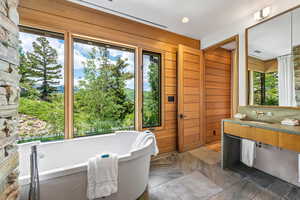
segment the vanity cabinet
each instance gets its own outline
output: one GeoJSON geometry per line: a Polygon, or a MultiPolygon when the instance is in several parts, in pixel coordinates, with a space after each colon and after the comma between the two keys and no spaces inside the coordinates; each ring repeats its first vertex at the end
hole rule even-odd
{"type": "Polygon", "coordinates": [[[224,122],[224,132],[228,134],[248,139],[253,140],[267,144],[278,146],[278,132],[273,131],[271,130],[258,128],[246,125],[237,124],[228,122],[224,122]]]}
{"type": "Polygon", "coordinates": [[[300,152],[300,135],[285,133],[262,128],[257,128],[252,126],[239,124],[230,122],[224,122],[224,133],[252,140],[266,144],[297,152],[300,152]]]}
{"type": "Polygon", "coordinates": [[[287,133],[281,133],[280,131],[279,136],[279,147],[285,149],[291,150],[296,152],[300,152],[300,135],[289,134],[287,133]]]}
{"type": "Polygon", "coordinates": [[[254,128],[253,126],[253,131],[251,137],[252,140],[260,142],[271,145],[276,146],[278,146],[279,137],[279,133],[271,130],[259,128],[254,128]]]}
{"type": "Polygon", "coordinates": [[[237,124],[228,122],[224,122],[224,131],[225,133],[240,137],[244,138],[251,139],[252,131],[253,131],[253,127],[250,126],[237,124]]]}

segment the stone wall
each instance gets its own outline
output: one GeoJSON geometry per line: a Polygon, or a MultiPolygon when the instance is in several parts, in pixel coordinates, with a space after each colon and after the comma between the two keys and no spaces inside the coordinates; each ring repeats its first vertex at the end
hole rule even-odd
{"type": "Polygon", "coordinates": [[[247,119],[250,120],[257,120],[257,117],[255,112],[253,111],[260,111],[266,113],[271,112],[272,114],[272,116],[270,116],[266,115],[262,116],[260,120],[265,121],[276,123],[279,123],[286,118],[296,119],[300,120],[300,110],[298,109],[281,107],[277,107],[271,108],[273,107],[252,106],[239,106],[239,112],[247,115],[247,119]]]}
{"type": "Polygon", "coordinates": [[[18,66],[19,62],[18,57],[18,29],[19,17],[17,11],[18,0],[0,0],[0,74],[0,200],[10,200],[17,199],[18,190],[17,178],[18,180],[18,156],[16,143],[17,135],[17,112],[19,97],[19,89],[18,85],[20,76],[18,74],[18,66]]]}
{"type": "Polygon", "coordinates": [[[300,46],[296,46],[298,47],[294,47],[293,51],[294,55],[294,59],[295,75],[295,81],[296,93],[296,97],[297,105],[300,106],[300,46]]]}

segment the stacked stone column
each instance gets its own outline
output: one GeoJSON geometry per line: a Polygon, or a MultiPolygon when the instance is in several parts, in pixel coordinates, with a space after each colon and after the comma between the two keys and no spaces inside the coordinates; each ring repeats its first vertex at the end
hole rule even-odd
{"type": "Polygon", "coordinates": [[[17,10],[18,0],[0,0],[0,200],[10,200],[17,199],[18,187],[17,178],[18,180],[18,166],[19,162],[16,142],[17,138],[17,122],[18,124],[17,116],[19,97],[19,83],[20,77],[18,73],[19,58],[18,57],[18,30],[19,18],[17,10]]]}
{"type": "Polygon", "coordinates": [[[293,48],[294,54],[294,59],[295,75],[295,81],[296,93],[296,97],[297,105],[300,106],[300,46],[298,46],[293,48]]]}

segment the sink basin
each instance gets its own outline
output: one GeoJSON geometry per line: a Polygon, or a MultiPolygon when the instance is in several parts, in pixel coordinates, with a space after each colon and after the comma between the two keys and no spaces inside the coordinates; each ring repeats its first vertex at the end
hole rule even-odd
{"type": "Polygon", "coordinates": [[[248,122],[252,123],[265,125],[268,124],[274,124],[272,122],[260,121],[256,121],[252,120],[254,121],[250,120],[248,121],[246,121],[244,122],[248,122]]]}

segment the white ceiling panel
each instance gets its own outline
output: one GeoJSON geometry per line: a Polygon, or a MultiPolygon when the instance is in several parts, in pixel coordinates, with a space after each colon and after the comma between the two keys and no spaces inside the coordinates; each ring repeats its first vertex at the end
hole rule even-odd
{"type": "MultiPolygon", "coordinates": [[[[125,17],[122,13],[166,26],[164,29],[184,35],[197,39],[201,39],[209,34],[219,30],[225,27],[237,22],[246,17],[252,16],[254,12],[263,7],[277,0],[111,0],[68,0],[74,2],[107,12],[125,17]],[[180,21],[183,17],[189,17],[189,23],[184,24],[180,21]],[[113,11],[121,12],[120,14],[113,11]]],[[[126,17],[128,18],[139,21],[128,16],[126,17]]]]}

